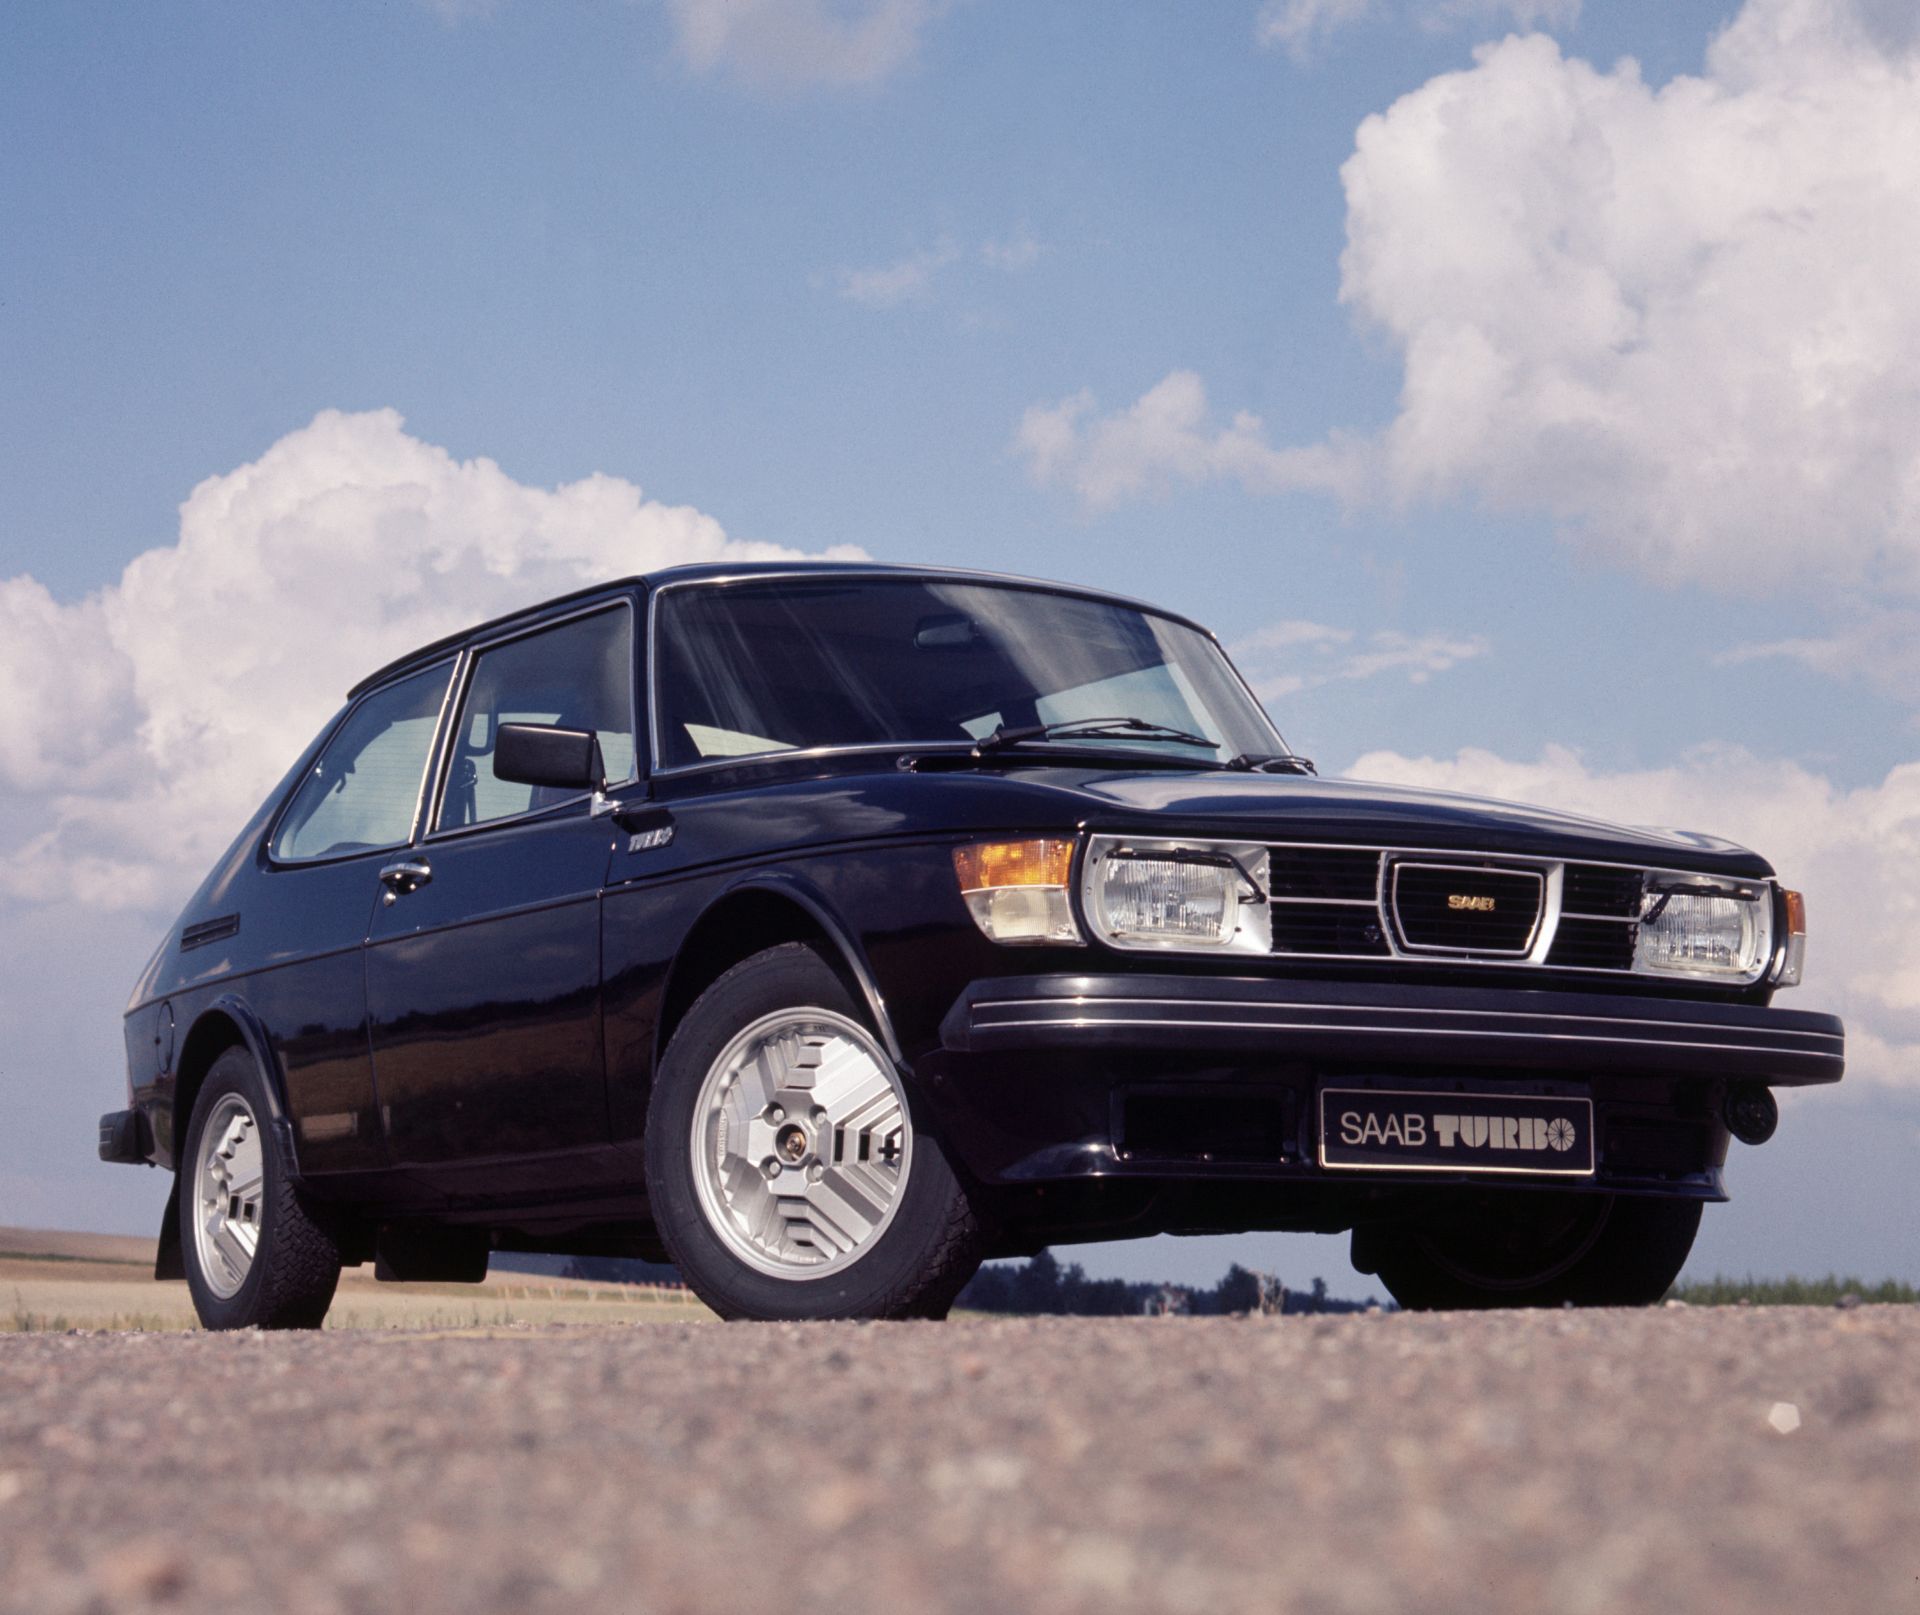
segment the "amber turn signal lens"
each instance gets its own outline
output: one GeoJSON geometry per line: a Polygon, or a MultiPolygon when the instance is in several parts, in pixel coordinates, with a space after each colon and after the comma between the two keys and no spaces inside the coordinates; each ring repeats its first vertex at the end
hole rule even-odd
{"type": "Polygon", "coordinates": [[[1064,888],[1068,884],[1073,852],[1072,840],[1048,838],[1021,841],[977,844],[955,848],[952,855],[956,875],[963,892],[987,890],[1008,887],[1048,886],[1064,888]]]}
{"type": "Polygon", "coordinates": [[[1787,931],[1790,936],[1805,936],[1807,932],[1806,902],[1803,893],[1788,889],[1782,890],[1786,911],[1787,931]]]}

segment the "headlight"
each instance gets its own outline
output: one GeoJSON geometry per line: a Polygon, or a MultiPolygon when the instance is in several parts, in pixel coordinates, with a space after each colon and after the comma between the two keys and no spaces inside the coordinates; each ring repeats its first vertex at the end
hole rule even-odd
{"type": "Polygon", "coordinates": [[[1072,840],[1048,838],[1031,840],[977,844],[955,848],[951,856],[965,903],[982,932],[996,942],[1012,945],[1083,944],[1084,940],[1073,915],[1068,891],[1073,852],[1072,840]]]}
{"type": "Polygon", "coordinates": [[[1268,903],[1268,852],[1255,844],[1147,840],[1096,836],[1090,843],[1081,884],[1087,921],[1100,939],[1117,948],[1150,950],[1271,952],[1271,924],[1268,903]]]}
{"type": "Polygon", "coordinates": [[[1773,895],[1770,887],[1676,882],[1656,885],[1648,892],[1637,935],[1635,969],[1650,974],[1726,980],[1756,981],[1772,961],[1773,895]]]}

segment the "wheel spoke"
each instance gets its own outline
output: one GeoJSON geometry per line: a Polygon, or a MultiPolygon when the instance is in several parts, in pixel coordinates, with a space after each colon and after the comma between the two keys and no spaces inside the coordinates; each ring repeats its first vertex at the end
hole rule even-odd
{"type": "Polygon", "coordinates": [[[244,1284],[258,1254],[265,1212],[263,1139],[250,1106],[238,1093],[223,1095],[202,1128],[193,1174],[195,1254],[200,1277],[221,1300],[233,1297],[244,1284]]]}
{"type": "Polygon", "coordinates": [[[798,1008],[764,1017],[739,1033],[710,1068],[696,1099],[693,1141],[697,1195],[705,1219],[733,1252],[759,1271],[796,1279],[813,1278],[859,1258],[890,1220],[910,1169],[911,1130],[897,1073],[868,1031],[848,1018],[820,1009],[798,1008]]]}

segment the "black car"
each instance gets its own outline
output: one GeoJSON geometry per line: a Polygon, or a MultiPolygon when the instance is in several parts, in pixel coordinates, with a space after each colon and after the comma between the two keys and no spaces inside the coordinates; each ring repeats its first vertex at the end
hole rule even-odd
{"type": "Polygon", "coordinates": [[[1802,974],[1805,908],[1758,855],[1705,836],[1629,829],[1510,804],[1321,778],[1287,746],[1210,633],[1181,617],[1089,590],[950,571],[857,565],[681,568],[588,590],[427,646],[366,679],[222,857],[136,985],[126,1020],[132,1108],[101,1120],[101,1156],[175,1171],[157,1271],[186,1277],[207,1326],[317,1326],[346,1263],[395,1279],[478,1280],[495,1250],[666,1257],[726,1317],[940,1317],[983,1257],[1169,1231],[1352,1230],[1354,1259],[1408,1306],[1651,1303],[1679,1273],[1706,1203],[1721,1200],[1729,1136],[1761,1143],[1777,1120],[1772,1088],[1839,1080],[1844,1032],[1835,1018],[1769,1007],[1802,974]]]}

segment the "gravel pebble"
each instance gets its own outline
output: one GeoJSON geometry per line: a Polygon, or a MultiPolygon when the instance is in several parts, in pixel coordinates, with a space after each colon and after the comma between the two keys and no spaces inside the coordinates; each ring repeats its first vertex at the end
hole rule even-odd
{"type": "Polygon", "coordinates": [[[1920,1308],[1862,1307],[1222,1320],[1007,1320],[885,1325],[635,1325],[413,1334],[0,1336],[0,1610],[59,1615],[251,1605],[296,1615],[395,1610],[420,1615],[605,1607],[663,1613],[831,1607],[840,1615],[885,1611],[1422,1611],[1920,1610],[1920,1308]]]}

